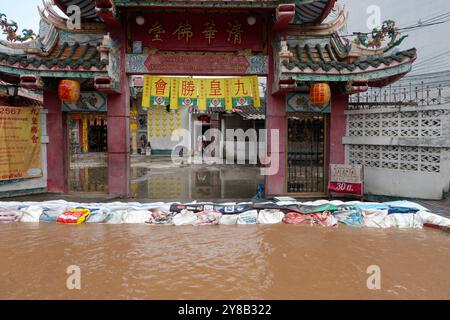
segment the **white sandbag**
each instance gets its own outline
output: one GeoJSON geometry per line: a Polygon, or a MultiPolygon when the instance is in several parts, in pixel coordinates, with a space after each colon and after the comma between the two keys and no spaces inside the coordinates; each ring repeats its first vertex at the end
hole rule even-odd
{"type": "Polygon", "coordinates": [[[209,211],[205,211],[195,214],[197,215],[197,219],[196,224],[199,225],[206,225],[219,224],[220,219],[222,215],[220,212],[212,210],[207,210],[209,211]]]}
{"type": "Polygon", "coordinates": [[[35,205],[29,207],[21,209],[22,215],[19,221],[22,222],[39,222],[39,219],[43,212],[43,211],[42,207],[35,205]]]}
{"type": "Polygon", "coordinates": [[[421,229],[423,226],[423,220],[420,215],[414,214],[389,214],[385,219],[390,222],[391,227],[404,228],[412,228],[421,229]]]}
{"type": "Polygon", "coordinates": [[[284,218],[284,213],[278,210],[274,209],[264,209],[266,210],[261,210],[258,215],[257,222],[261,224],[272,224],[281,223],[283,218],[284,218]]]}
{"type": "Polygon", "coordinates": [[[390,219],[385,219],[388,215],[388,210],[372,209],[361,209],[361,211],[363,218],[363,223],[365,227],[380,228],[387,228],[391,227],[391,223],[390,219]]]}
{"type": "Polygon", "coordinates": [[[256,210],[251,210],[242,213],[238,215],[237,224],[257,224],[258,211],[256,210]]]}
{"type": "Polygon", "coordinates": [[[224,214],[220,217],[219,224],[226,225],[232,225],[237,224],[238,216],[240,215],[236,214],[224,214]]]}
{"type": "Polygon", "coordinates": [[[4,208],[0,209],[0,223],[16,222],[17,221],[20,219],[23,213],[21,211],[14,209],[7,209],[4,208]]]}
{"type": "Polygon", "coordinates": [[[309,206],[318,206],[328,204],[331,202],[328,200],[317,200],[313,201],[303,202],[302,205],[309,206]]]}
{"type": "Polygon", "coordinates": [[[91,213],[86,220],[86,223],[104,223],[108,221],[110,217],[111,213],[109,209],[107,208],[100,208],[102,209],[92,210],[91,209],[91,213]]]}
{"type": "Polygon", "coordinates": [[[151,219],[151,212],[147,210],[130,210],[126,212],[125,212],[122,217],[122,222],[128,224],[143,224],[147,222],[151,219]]]}
{"type": "Polygon", "coordinates": [[[450,219],[436,214],[431,213],[427,211],[420,211],[415,214],[419,215],[422,219],[423,223],[445,228],[450,228],[450,219]]]}
{"type": "Polygon", "coordinates": [[[111,209],[111,211],[109,215],[108,214],[108,218],[106,221],[107,224],[122,224],[122,216],[128,211],[124,210],[119,210],[111,209]]]}
{"type": "Polygon", "coordinates": [[[195,225],[197,221],[197,216],[194,212],[187,210],[182,210],[180,213],[176,214],[173,218],[173,224],[177,226],[186,225],[195,225]]]}

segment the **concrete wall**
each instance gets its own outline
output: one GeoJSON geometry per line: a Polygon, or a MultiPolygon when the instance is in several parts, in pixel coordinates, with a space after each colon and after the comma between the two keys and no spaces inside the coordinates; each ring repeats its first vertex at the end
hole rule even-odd
{"type": "Polygon", "coordinates": [[[431,199],[442,199],[449,190],[450,174],[450,105],[438,105],[421,107],[407,106],[402,107],[390,106],[376,109],[356,110],[350,110],[346,111],[348,126],[347,133],[343,140],[346,150],[346,163],[353,164],[362,164],[365,168],[365,193],[369,194],[400,197],[431,199]]]}
{"type": "Polygon", "coordinates": [[[16,183],[13,183],[4,185],[0,185],[0,198],[21,195],[25,195],[35,193],[46,192],[47,188],[47,145],[49,140],[47,133],[47,110],[43,108],[40,112],[41,141],[42,174],[43,172],[43,176],[39,178],[35,178],[16,183]]]}

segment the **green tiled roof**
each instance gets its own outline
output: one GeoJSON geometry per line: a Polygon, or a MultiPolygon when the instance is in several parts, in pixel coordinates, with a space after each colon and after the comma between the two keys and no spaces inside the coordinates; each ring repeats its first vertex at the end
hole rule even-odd
{"type": "Polygon", "coordinates": [[[79,43],[69,44],[65,42],[61,45],[57,45],[49,55],[45,57],[26,55],[10,55],[6,53],[0,53],[0,63],[11,65],[19,64],[22,68],[39,68],[44,67],[48,69],[57,68],[63,69],[69,67],[74,70],[81,69],[89,70],[94,67],[101,69],[105,68],[109,61],[100,61],[100,56],[95,45],[80,45],[79,43]]]}
{"type": "Polygon", "coordinates": [[[297,67],[302,71],[308,68],[312,69],[314,71],[322,70],[328,72],[334,68],[338,71],[342,71],[347,70],[351,72],[355,71],[357,69],[366,70],[370,67],[379,68],[384,66],[389,67],[394,61],[398,62],[402,62],[406,59],[413,59],[416,55],[416,49],[412,49],[395,53],[388,56],[375,56],[363,57],[351,62],[346,62],[338,61],[332,50],[331,46],[327,44],[323,48],[320,44],[313,47],[307,44],[304,47],[296,46],[293,51],[294,55],[289,61],[283,61],[283,65],[289,70],[292,70],[297,67]]]}

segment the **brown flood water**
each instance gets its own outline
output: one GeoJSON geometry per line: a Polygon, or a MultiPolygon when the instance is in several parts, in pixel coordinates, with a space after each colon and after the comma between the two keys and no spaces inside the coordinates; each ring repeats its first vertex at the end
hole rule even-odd
{"type": "Polygon", "coordinates": [[[0,225],[0,299],[266,299],[450,299],[450,234],[431,229],[415,230],[350,228],[342,225],[335,229],[305,226],[277,225],[176,227],[172,226],[112,225],[89,224],[76,226],[22,223],[0,225]],[[77,264],[81,269],[81,290],[67,290],[66,285],[66,267],[77,264]],[[369,265],[378,265],[381,269],[381,290],[369,290],[366,285],[367,277],[366,271],[369,265]]]}

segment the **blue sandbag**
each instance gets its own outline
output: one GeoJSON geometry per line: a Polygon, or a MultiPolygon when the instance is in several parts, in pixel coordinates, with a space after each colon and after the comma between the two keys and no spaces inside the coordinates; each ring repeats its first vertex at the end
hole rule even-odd
{"type": "Polygon", "coordinates": [[[420,210],[416,208],[398,207],[390,206],[388,210],[388,214],[406,214],[415,213],[419,211],[420,210]]]}
{"type": "Polygon", "coordinates": [[[352,226],[362,226],[363,224],[363,218],[361,213],[359,209],[355,209],[357,210],[340,211],[334,212],[333,215],[338,221],[347,225],[352,226]]]}
{"type": "Polygon", "coordinates": [[[355,204],[356,207],[362,209],[370,209],[383,210],[387,210],[389,209],[389,205],[382,203],[359,203],[355,204]]]}
{"type": "Polygon", "coordinates": [[[402,207],[414,209],[419,209],[416,211],[428,211],[428,209],[424,207],[417,203],[406,200],[398,200],[400,201],[395,201],[387,202],[383,203],[385,204],[392,207],[402,207]]]}

